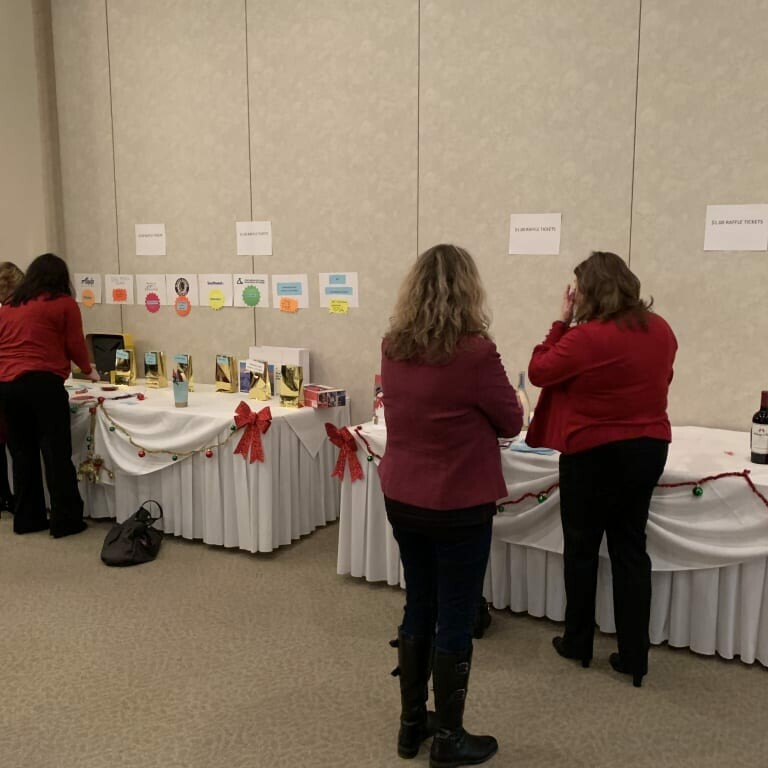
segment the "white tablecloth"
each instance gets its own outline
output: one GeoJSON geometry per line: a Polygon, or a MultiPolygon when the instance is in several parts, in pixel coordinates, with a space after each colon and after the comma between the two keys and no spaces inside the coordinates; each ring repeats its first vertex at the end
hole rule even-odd
{"type": "MultiPolygon", "coordinates": [[[[290,542],[339,517],[339,480],[329,477],[336,461],[336,450],[326,437],[325,421],[341,426],[349,423],[349,406],[326,409],[281,409],[276,398],[270,402],[245,401],[254,412],[269,404],[273,419],[270,428],[262,437],[266,462],[249,463],[241,456],[233,453],[243,431],[231,434],[235,409],[242,398],[240,394],[215,392],[211,385],[197,385],[187,408],[175,409],[170,388],[158,390],[135,387],[127,392],[144,392],[146,399],[107,399],[95,416],[94,449],[114,475],[113,480],[102,470],[100,483],[80,482],[87,515],[125,520],[145,499],[154,498],[162,504],[164,513],[162,526],[167,533],[252,552],[268,552],[290,542]],[[197,451],[232,437],[208,458],[202,451],[184,458],[185,451],[197,451]],[[139,457],[137,445],[149,450],[144,457],[139,457]],[[109,430],[115,423],[128,433],[109,430]]],[[[78,411],[72,414],[73,458],[76,466],[86,457],[90,415],[87,403],[74,404],[78,411]]],[[[91,394],[111,398],[126,392],[105,392],[97,386],[90,388],[91,394]]]]}
{"type": "MultiPolygon", "coordinates": [[[[737,656],[749,664],[756,660],[768,666],[768,509],[742,477],[718,479],[704,484],[702,497],[693,496],[691,487],[657,489],[651,504],[648,528],[648,550],[653,562],[651,641],[730,658],[737,656]]],[[[558,454],[542,455],[505,450],[501,451],[509,498],[516,499],[530,492],[534,497],[506,507],[494,520],[494,533],[485,591],[495,607],[563,621],[565,601],[562,571],[562,533],[559,518],[559,494],[556,488],[542,504],[534,496],[557,483],[558,454]]],[[[403,583],[398,550],[387,521],[375,462],[362,461],[365,478],[352,484],[347,474],[342,485],[337,572],[395,585],[403,583]]],[[[756,488],[768,497],[768,468],[749,463],[749,434],[692,427],[673,428],[673,441],[662,483],[695,481],[709,475],[748,469],[756,488]]],[[[604,632],[615,632],[612,605],[610,563],[602,550],[596,621],[604,632]]],[[[386,442],[386,429],[368,424],[362,426],[358,440],[363,458],[370,450],[382,456],[386,442]]]]}

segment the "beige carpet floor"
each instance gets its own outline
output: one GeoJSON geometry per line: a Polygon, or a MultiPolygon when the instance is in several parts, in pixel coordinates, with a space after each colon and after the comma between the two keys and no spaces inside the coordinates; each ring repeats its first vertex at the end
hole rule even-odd
{"type": "MultiPolygon", "coordinates": [[[[175,539],[166,539],[158,561],[131,569],[111,569],[100,564],[99,551],[109,524],[95,523],[82,535],[54,542],[46,533],[14,536],[7,515],[0,521],[0,768],[241,768],[287,766],[331,768],[428,765],[426,748],[411,762],[400,761],[394,753],[399,703],[397,681],[389,675],[396,655],[386,642],[395,634],[403,599],[401,591],[335,575],[337,528],[334,524],[270,555],[255,556],[175,539]]],[[[549,642],[558,624],[498,611],[487,637],[477,643],[465,725],[498,736],[501,750],[489,765],[540,768],[655,768],[768,767],[768,669],[662,648],[652,650],[650,675],[640,691],[610,669],[606,657],[614,649],[611,637],[600,636],[591,670],[557,657],[549,642]]]]}

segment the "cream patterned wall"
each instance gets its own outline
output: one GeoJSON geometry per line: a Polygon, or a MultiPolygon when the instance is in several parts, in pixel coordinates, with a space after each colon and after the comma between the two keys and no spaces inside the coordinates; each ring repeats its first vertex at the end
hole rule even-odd
{"type": "Polygon", "coordinates": [[[758,350],[768,322],[760,312],[767,254],[703,254],[704,207],[707,203],[768,202],[765,137],[768,21],[759,14],[760,0],[743,0],[738,14],[717,0],[672,3],[650,0],[592,0],[290,0],[70,0],[53,5],[67,256],[74,271],[308,273],[311,307],[292,316],[278,311],[196,308],[184,319],[165,307],[154,317],[142,307],[84,309],[87,328],[123,327],[137,337],[139,352],[152,348],[193,353],[199,379],[211,381],[215,353],[246,354],[249,344],[306,345],[313,350],[313,379],[349,388],[356,422],[369,417],[372,377],[379,367],[379,344],[400,280],[418,251],[443,240],[457,242],[475,254],[488,288],[497,340],[511,377],[526,367],[531,348],[545,333],[576,263],[597,248],[627,256],[682,343],[670,407],[673,422],[746,428],[759,390],[768,383],[758,350]],[[508,256],[509,213],[563,212],[560,256],[508,256]],[[319,308],[317,273],[358,271],[361,306],[342,318],[319,308]],[[274,256],[236,257],[233,223],[249,219],[273,221],[274,256]],[[167,257],[135,257],[134,223],[166,223],[167,257]]]}

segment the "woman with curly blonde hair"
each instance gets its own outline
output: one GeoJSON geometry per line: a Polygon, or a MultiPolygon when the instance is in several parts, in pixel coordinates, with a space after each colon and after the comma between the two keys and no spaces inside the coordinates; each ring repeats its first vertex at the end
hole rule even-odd
{"type": "Polygon", "coordinates": [[[506,494],[497,439],[518,435],[522,424],[522,410],[488,331],[489,323],[485,294],[475,262],[465,250],[453,245],[437,245],[420,255],[402,285],[389,330],[382,343],[382,384],[387,426],[387,450],[378,468],[389,520],[398,543],[406,580],[406,603],[397,641],[401,697],[401,723],[398,738],[398,755],[414,758],[422,741],[434,734],[430,757],[432,767],[479,764],[490,758],[499,748],[493,736],[473,736],[463,729],[463,715],[472,655],[472,632],[476,609],[481,597],[497,500],[506,494]],[[431,660],[436,716],[428,719],[426,707],[431,660]]]}

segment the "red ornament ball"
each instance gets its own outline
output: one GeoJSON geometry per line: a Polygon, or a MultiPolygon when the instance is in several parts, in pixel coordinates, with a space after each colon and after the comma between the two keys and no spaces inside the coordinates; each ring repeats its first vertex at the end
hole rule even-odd
{"type": "Polygon", "coordinates": [[[138,393],[137,396],[137,400],[142,401],[146,398],[145,397],[144,393],[138,393]]]}
{"type": "Polygon", "coordinates": [[[89,406],[89,413],[93,415],[94,414],[96,414],[96,407],[91,406],[90,408],[89,406]]]}
{"type": "Polygon", "coordinates": [[[101,396],[97,398],[97,402],[100,404],[102,404],[105,400],[105,398],[101,396]]]}
{"type": "Polygon", "coordinates": [[[146,454],[146,452],[142,449],[138,451],[138,455],[140,458],[144,458],[146,454]]]}
{"type": "Polygon", "coordinates": [[[205,451],[205,455],[207,458],[211,458],[213,456],[213,452],[210,448],[205,451]]]}

